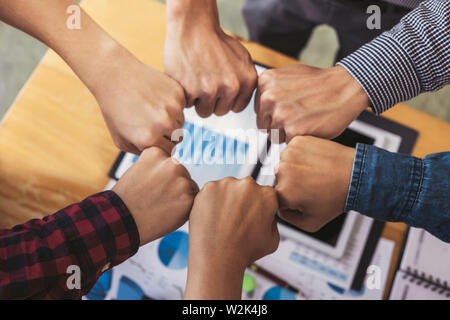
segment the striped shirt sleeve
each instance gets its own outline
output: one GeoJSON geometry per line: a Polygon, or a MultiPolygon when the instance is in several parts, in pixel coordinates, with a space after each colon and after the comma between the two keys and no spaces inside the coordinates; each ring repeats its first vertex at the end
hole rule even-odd
{"type": "Polygon", "coordinates": [[[424,2],[417,8],[404,17],[393,29],[384,33],[342,60],[338,64],[347,69],[362,86],[368,95],[372,107],[376,114],[380,114],[398,103],[412,98],[423,92],[436,91],[450,83],[450,0],[430,0],[424,2]]]}

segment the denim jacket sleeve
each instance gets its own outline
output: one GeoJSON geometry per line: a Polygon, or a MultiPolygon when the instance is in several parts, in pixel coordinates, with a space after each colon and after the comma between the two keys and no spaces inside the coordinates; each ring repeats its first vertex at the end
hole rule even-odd
{"type": "Polygon", "coordinates": [[[450,242],[450,152],[439,153],[428,155],[425,159],[389,152],[369,145],[357,144],[351,180],[345,207],[345,211],[354,210],[375,219],[394,222],[403,222],[411,226],[424,229],[446,242],[450,242]]]}

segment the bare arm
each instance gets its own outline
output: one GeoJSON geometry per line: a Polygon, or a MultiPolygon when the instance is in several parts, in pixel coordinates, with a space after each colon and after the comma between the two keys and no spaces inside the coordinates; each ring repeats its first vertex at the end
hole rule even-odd
{"type": "Polygon", "coordinates": [[[0,20],[5,22],[35,37],[50,47],[64,59],[94,95],[98,102],[114,141],[120,149],[138,154],[146,148],[157,145],[170,153],[174,145],[169,138],[174,130],[181,127],[184,121],[183,110],[186,103],[183,89],[177,82],[165,75],[145,65],[109,35],[80,8],[81,29],[72,29],[67,26],[69,15],[66,10],[71,6],[78,6],[74,0],[0,0],[0,20]]]}

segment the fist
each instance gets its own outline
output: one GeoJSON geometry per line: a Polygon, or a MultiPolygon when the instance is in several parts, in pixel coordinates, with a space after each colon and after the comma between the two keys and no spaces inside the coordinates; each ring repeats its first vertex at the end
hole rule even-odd
{"type": "Polygon", "coordinates": [[[190,241],[189,248],[188,275],[185,294],[185,299],[240,299],[242,291],[242,283],[246,267],[252,262],[276,250],[279,242],[279,234],[274,217],[278,207],[276,193],[274,188],[258,186],[253,179],[249,177],[241,180],[230,178],[206,184],[202,190],[195,199],[189,222],[189,233],[190,241]]]}
{"type": "Polygon", "coordinates": [[[141,245],[161,237],[179,228],[187,221],[195,196],[198,191],[198,186],[191,178],[187,170],[162,150],[156,147],[152,147],[143,151],[137,162],[126,172],[114,187],[113,190],[125,203],[133,216],[138,228],[141,241],[141,245]]]}
{"type": "Polygon", "coordinates": [[[247,106],[251,98],[257,82],[257,73],[249,54],[239,41],[225,34],[222,30],[207,28],[199,21],[192,21],[188,28],[172,27],[172,23],[169,21],[164,55],[165,69],[167,73],[184,87],[187,97],[187,103],[189,107],[194,105],[199,116],[208,117],[214,113],[219,116],[224,115],[230,111],[240,112],[247,106]]]}
{"type": "Polygon", "coordinates": [[[257,124],[260,129],[280,129],[280,142],[288,142],[297,135],[310,135],[330,139],[336,137],[344,131],[348,126],[369,104],[368,98],[360,84],[341,66],[325,69],[321,69],[304,65],[293,65],[284,68],[268,70],[261,74],[259,78],[255,104],[255,110],[257,114],[257,124]]]}
{"type": "Polygon", "coordinates": [[[305,136],[293,138],[286,148],[281,153],[280,163],[276,172],[276,188],[280,206],[279,217],[307,232],[315,232],[342,213],[344,208],[351,177],[355,150],[331,141],[313,137],[305,136]]]}
{"type": "Polygon", "coordinates": [[[274,218],[278,207],[276,193],[273,188],[259,186],[251,177],[240,180],[229,178],[215,182],[209,182],[196,197],[190,217],[190,245],[192,249],[192,255],[202,254],[204,258],[222,262],[227,264],[231,262],[244,268],[252,262],[276,250],[279,240],[278,229],[274,218]]]}
{"type": "Polygon", "coordinates": [[[156,146],[161,148],[166,152],[170,154],[175,146],[171,139],[173,131],[182,127],[184,122],[183,110],[186,105],[186,101],[183,89],[177,82],[166,75],[141,63],[135,59],[127,59],[123,62],[117,61],[116,63],[121,66],[120,71],[111,73],[107,80],[103,81],[98,89],[93,91],[97,99],[114,142],[119,149],[139,155],[144,149],[156,146]]]}

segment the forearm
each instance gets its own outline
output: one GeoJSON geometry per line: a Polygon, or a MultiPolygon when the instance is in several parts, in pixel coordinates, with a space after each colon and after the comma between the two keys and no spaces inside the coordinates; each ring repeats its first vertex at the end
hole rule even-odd
{"type": "Polygon", "coordinates": [[[216,0],[166,0],[166,8],[167,24],[169,28],[172,26],[178,26],[189,29],[193,27],[191,23],[204,28],[211,28],[216,29],[220,28],[219,18],[219,14],[216,0]]]}
{"type": "Polygon", "coordinates": [[[403,18],[397,26],[378,37],[338,63],[345,67],[362,86],[368,95],[374,111],[379,114],[388,109],[397,103],[411,99],[423,92],[437,90],[450,83],[450,47],[449,43],[450,25],[450,1],[442,0],[432,0],[424,2],[417,8],[403,18]]]}
{"type": "Polygon", "coordinates": [[[214,264],[209,261],[202,263],[201,259],[192,259],[189,257],[188,275],[184,299],[191,300],[241,300],[243,279],[245,271],[245,267],[241,267],[231,261],[227,263],[220,263],[214,264]]]}
{"type": "Polygon", "coordinates": [[[346,203],[345,211],[354,210],[379,220],[398,222],[403,222],[411,226],[424,229],[445,241],[450,242],[450,152],[430,155],[423,159],[410,156],[388,152],[372,146],[358,144],[353,167],[352,177],[346,203]]]}
{"type": "Polygon", "coordinates": [[[70,16],[67,12],[68,6],[77,5],[75,1],[71,0],[0,0],[0,19],[38,39],[51,48],[63,58],[91,91],[95,91],[97,87],[107,75],[107,70],[111,64],[114,64],[114,57],[130,54],[113,39],[82,10],[80,18],[81,29],[70,29],[67,25],[67,20],[70,16]]]}
{"type": "Polygon", "coordinates": [[[0,299],[77,299],[89,292],[102,272],[122,262],[136,252],[139,245],[139,235],[134,221],[126,206],[118,196],[111,191],[107,191],[90,197],[81,202],[70,206],[41,220],[35,219],[9,230],[0,230],[0,299]],[[68,286],[67,281],[72,273],[70,266],[75,266],[79,268],[79,280],[80,288],[68,286]]]}

